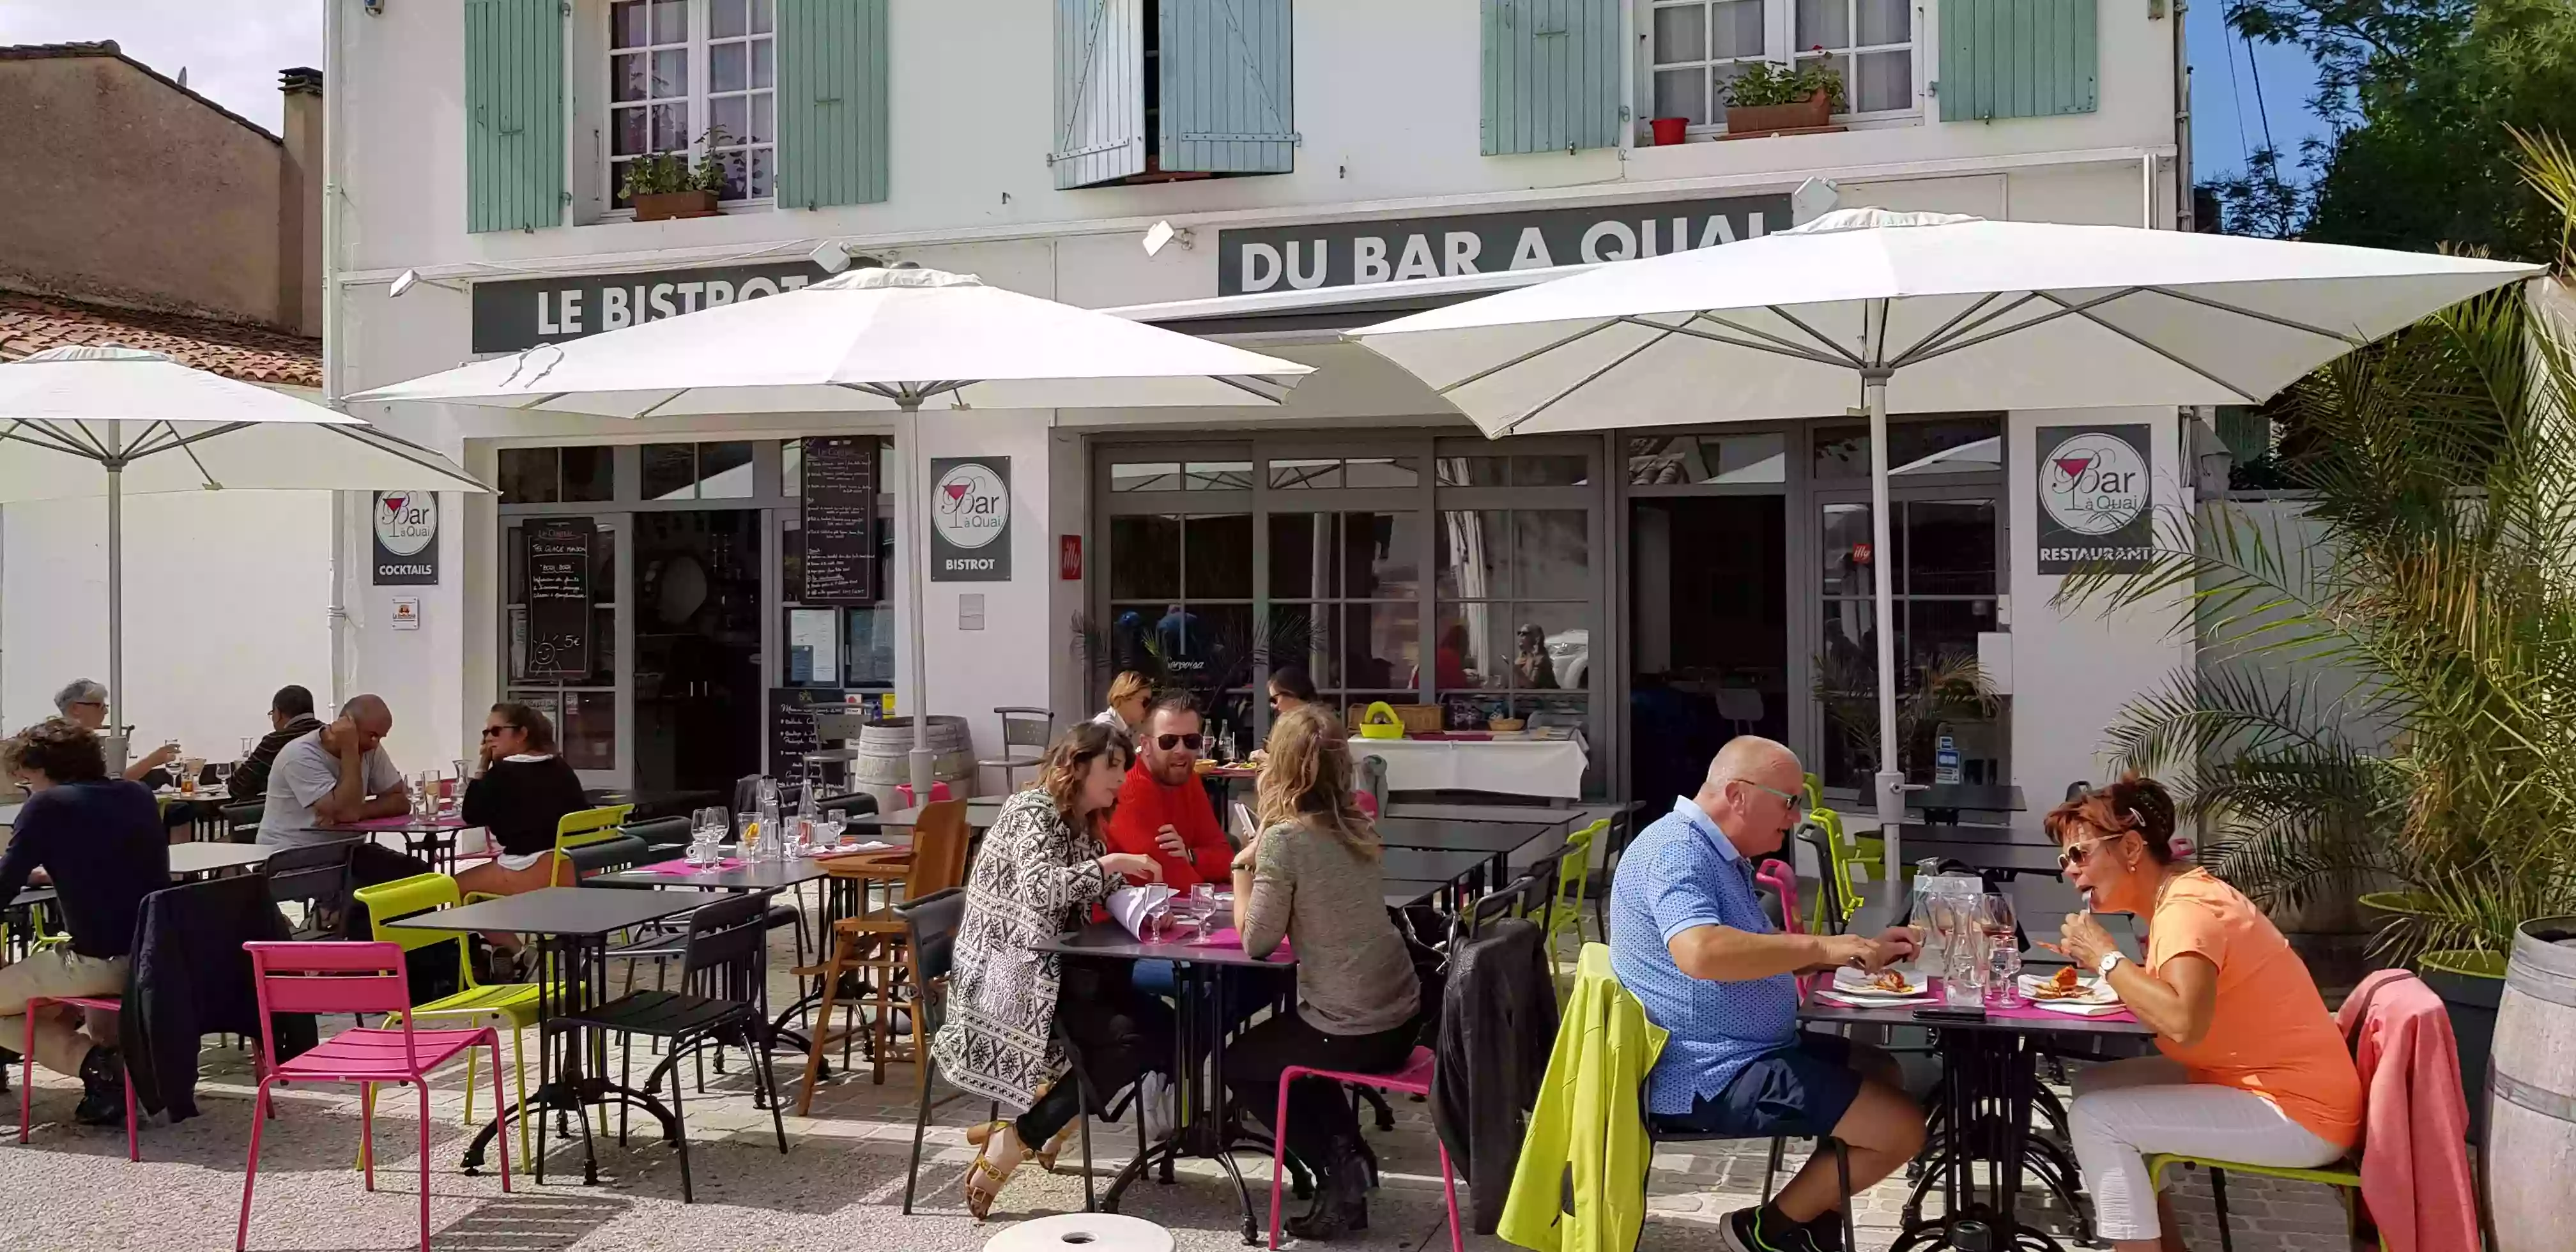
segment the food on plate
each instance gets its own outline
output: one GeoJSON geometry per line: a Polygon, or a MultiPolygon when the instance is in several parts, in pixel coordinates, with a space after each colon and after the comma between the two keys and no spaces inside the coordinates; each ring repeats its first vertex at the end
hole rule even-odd
{"type": "Polygon", "coordinates": [[[2033,988],[2030,994],[2035,998],[2046,1000],[2069,999],[2086,996],[2091,989],[2081,985],[2079,972],[2073,967],[2068,965],[2059,969],[2053,977],[2033,988]]]}
{"type": "Polygon", "coordinates": [[[1907,992],[1911,989],[1908,981],[1902,973],[1892,968],[1880,973],[1870,980],[1869,986],[1876,990],[1900,994],[1907,992]]]}

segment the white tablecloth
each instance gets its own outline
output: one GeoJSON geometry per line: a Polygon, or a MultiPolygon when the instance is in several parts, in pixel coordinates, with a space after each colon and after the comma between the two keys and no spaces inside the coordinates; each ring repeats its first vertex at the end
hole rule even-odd
{"type": "Polygon", "coordinates": [[[1581,738],[1549,740],[1373,740],[1355,737],[1348,741],[1355,759],[1374,755],[1385,762],[1388,791],[1458,790],[1579,800],[1589,755],[1581,738]]]}

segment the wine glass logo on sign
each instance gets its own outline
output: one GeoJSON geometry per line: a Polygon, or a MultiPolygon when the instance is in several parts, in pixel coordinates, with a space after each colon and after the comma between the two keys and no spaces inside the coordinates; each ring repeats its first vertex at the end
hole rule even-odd
{"type": "Polygon", "coordinates": [[[2143,459],[2128,441],[2108,432],[2092,431],[2069,437],[2048,453],[2043,466],[2046,485],[2043,501],[2052,519],[2067,531],[2086,536],[2109,535],[2130,525],[2144,514],[2149,504],[2149,477],[2143,459]]]}

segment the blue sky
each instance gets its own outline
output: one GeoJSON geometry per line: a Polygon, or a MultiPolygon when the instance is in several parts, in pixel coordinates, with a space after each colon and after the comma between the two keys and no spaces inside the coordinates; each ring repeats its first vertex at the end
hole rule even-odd
{"type": "Polygon", "coordinates": [[[2226,27],[2224,3],[2195,4],[2186,16],[2186,44],[2193,75],[2192,89],[2194,177],[2205,182],[2243,171],[2247,153],[2266,144],[2265,122],[2268,118],[2270,140],[2287,158],[2294,176],[2301,140],[2324,135],[2326,127],[2307,103],[2314,86],[2315,69],[2302,50],[2292,45],[2249,44],[2226,27]],[[2262,104],[2258,107],[2257,76],[2262,104]]]}

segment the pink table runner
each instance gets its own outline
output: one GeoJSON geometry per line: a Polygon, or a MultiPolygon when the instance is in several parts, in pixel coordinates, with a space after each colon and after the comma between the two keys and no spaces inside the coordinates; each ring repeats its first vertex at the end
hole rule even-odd
{"type": "MultiPolygon", "coordinates": [[[[1229,927],[1224,929],[1208,933],[1190,941],[1189,946],[1220,946],[1240,949],[1242,945],[1241,937],[1235,928],[1229,927]]],[[[1265,960],[1284,963],[1294,960],[1289,941],[1283,938],[1276,949],[1265,960]]]]}
{"type": "MultiPolygon", "coordinates": [[[[2138,1024],[2134,1014],[2124,1007],[2115,1012],[2095,1014],[2070,1013],[2042,1008],[2034,1004],[2008,1008],[1990,1004],[1981,1005],[1989,1019],[2043,1021],[2097,1021],[2138,1024]]],[[[1883,1002],[1869,1002],[1846,999],[1825,988],[1818,988],[1813,997],[1842,1007],[1863,1008],[1900,1008],[1904,1009],[1946,1007],[1942,995],[1942,979],[1932,978],[1926,980],[1930,992],[1921,998],[1883,1002]]]]}
{"type": "Polygon", "coordinates": [[[746,862],[738,858],[727,857],[712,865],[704,866],[691,865],[684,857],[640,867],[641,871],[670,875],[685,875],[706,872],[726,871],[743,868],[746,862]]]}

